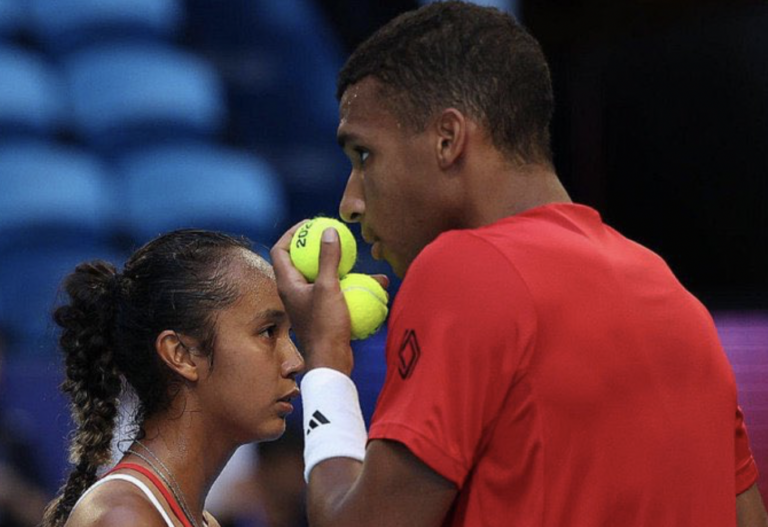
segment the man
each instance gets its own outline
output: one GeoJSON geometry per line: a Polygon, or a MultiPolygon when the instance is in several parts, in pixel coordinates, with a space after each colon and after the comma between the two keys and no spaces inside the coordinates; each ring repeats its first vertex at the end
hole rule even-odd
{"type": "Polygon", "coordinates": [[[346,221],[359,223],[375,257],[385,259],[404,280],[390,315],[387,348],[388,373],[367,438],[349,374],[353,368],[347,312],[335,273],[340,251],[336,231],[324,231],[319,278],[309,285],[291,265],[287,249],[295,226],[272,249],[278,285],[305,354],[308,371],[302,382],[305,418],[305,457],[310,523],[314,526],[378,525],[555,526],[728,526],[737,525],[768,525],[756,485],[757,474],[737,400],[734,380],[711,319],[702,305],[683,289],[660,258],[608,228],[594,210],[572,203],[553,170],[548,131],[553,106],[548,67],[537,43],[513,19],[497,11],[455,1],[430,5],[395,19],[355,50],[339,76],[340,142],[353,167],[339,210],[346,221]]]}

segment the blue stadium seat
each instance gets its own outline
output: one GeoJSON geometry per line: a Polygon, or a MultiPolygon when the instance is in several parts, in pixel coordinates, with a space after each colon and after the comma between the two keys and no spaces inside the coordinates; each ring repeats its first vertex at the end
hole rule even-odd
{"type": "Polygon", "coordinates": [[[281,182],[271,167],[259,159],[240,152],[208,145],[189,145],[161,148],[125,157],[120,164],[123,184],[121,195],[124,199],[126,228],[136,241],[143,243],[163,232],[179,228],[205,228],[246,235],[257,242],[271,243],[282,230],[287,216],[286,200],[281,182]]]}
{"type": "Polygon", "coordinates": [[[24,0],[0,0],[0,39],[10,39],[19,35],[26,27],[27,18],[24,0]]]}
{"type": "Polygon", "coordinates": [[[103,259],[119,266],[125,261],[125,255],[115,252],[108,246],[71,246],[66,247],[44,246],[19,251],[0,257],[0,302],[10,304],[10,309],[0,309],[0,324],[5,332],[8,344],[0,374],[0,404],[7,417],[11,417],[25,432],[30,444],[38,455],[47,490],[52,493],[58,488],[67,466],[66,439],[72,426],[67,409],[67,402],[58,387],[63,379],[62,363],[57,352],[58,332],[52,318],[52,311],[62,297],[61,282],[79,263],[95,259],[103,259]]]}
{"type": "Polygon", "coordinates": [[[218,57],[232,89],[232,120],[238,134],[254,145],[317,142],[317,138],[330,137],[331,145],[337,121],[337,107],[335,97],[335,77],[343,62],[343,53],[335,35],[316,4],[310,0],[226,0],[226,9],[206,0],[189,0],[190,31],[211,56],[218,57]]]}
{"type": "Polygon", "coordinates": [[[60,361],[52,355],[45,357],[7,356],[0,374],[0,406],[7,421],[12,422],[18,432],[28,443],[30,451],[35,455],[32,470],[40,475],[45,488],[52,496],[61,484],[67,465],[67,448],[66,439],[72,427],[65,397],[58,388],[63,380],[63,376],[60,361]]]}
{"type": "Polygon", "coordinates": [[[181,0],[26,0],[29,4],[30,25],[34,35],[52,54],[65,54],[77,49],[97,43],[139,39],[143,40],[170,39],[177,33],[183,20],[184,12],[181,0]]]}
{"type": "Polygon", "coordinates": [[[110,238],[111,230],[111,194],[105,169],[96,158],[80,151],[58,146],[32,143],[0,147],[0,252],[16,247],[49,242],[68,243],[72,240],[96,242],[110,238]]]}
{"type": "Polygon", "coordinates": [[[0,46],[0,141],[5,142],[10,139],[36,137],[47,137],[53,135],[60,123],[62,103],[60,92],[61,82],[54,69],[40,55],[10,46],[0,46]]]}
{"type": "Polygon", "coordinates": [[[78,245],[76,241],[66,245],[55,243],[31,245],[4,252],[0,258],[0,297],[2,318],[0,324],[7,331],[9,356],[50,356],[55,348],[57,333],[51,314],[61,296],[61,280],[80,263],[94,259],[103,259],[121,265],[125,257],[106,244],[89,244],[84,241],[78,245]]]}
{"type": "Polygon", "coordinates": [[[64,62],[74,114],[73,118],[76,131],[83,139],[96,148],[107,152],[173,141],[214,137],[220,130],[225,120],[225,98],[224,89],[214,69],[200,58],[164,45],[135,43],[129,45],[109,46],[94,48],[70,56],[64,62]]]}

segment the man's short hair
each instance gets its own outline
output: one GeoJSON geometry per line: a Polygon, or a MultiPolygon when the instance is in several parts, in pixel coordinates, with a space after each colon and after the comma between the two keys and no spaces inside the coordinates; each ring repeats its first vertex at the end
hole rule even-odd
{"type": "Polygon", "coordinates": [[[337,85],[337,96],[340,100],[347,88],[370,76],[382,84],[382,96],[391,111],[416,131],[423,131],[432,117],[446,108],[455,107],[486,128],[495,147],[516,161],[551,163],[549,128],[554,104],[549,68],[539,44],[513,17],[498,10],[458,1],[449,1],[430,4],[417,10],[402,14],[381,28],[355,50],[340,72],[337,85]]]}

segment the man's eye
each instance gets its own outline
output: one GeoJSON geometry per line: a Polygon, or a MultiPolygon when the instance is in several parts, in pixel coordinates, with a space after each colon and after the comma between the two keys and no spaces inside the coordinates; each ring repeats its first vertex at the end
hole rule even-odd
{"type": "Polygon", "coordinates": [[[370,154],[367,150],[361,148],[357,148],[356,151],[359,157],[360,163],[364,164],[370,154]]]}

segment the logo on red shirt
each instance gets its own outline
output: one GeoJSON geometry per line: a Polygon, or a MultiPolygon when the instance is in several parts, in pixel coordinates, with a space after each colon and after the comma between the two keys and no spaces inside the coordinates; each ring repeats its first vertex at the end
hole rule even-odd
{"type": "Polygon", "coordinates": [[[403,340],[398,353],[399,357],[399,365],[398,370],[401,377],[405,380],[411,376],[421,354],[420,347],[414,330],[406,330],[403,340]]]}

